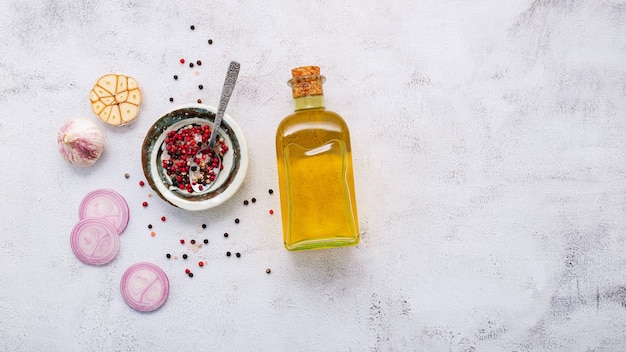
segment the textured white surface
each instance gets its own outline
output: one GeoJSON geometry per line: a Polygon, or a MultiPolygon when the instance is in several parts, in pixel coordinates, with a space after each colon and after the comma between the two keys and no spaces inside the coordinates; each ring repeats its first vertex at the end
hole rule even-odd
{"type": "Polygon", "coordinates": [[[0,119],[1,187],[0,262],[0,351],[146,351],[150,350],[301,351],[620,351],[626,350],[626,2],[614,0],[344,1],[63,1],[1,1],[0,119]],[[276,124],[293,109],[287,81],[292,66],[319,64],[326,77],[327,106],[345,117],[351,127],[362,241],[357,248],[296,253],[283,250],[278,215],[269,216],[268,209],[278,210],[278,197],[266,191],[277,186],[273,141],[276,124]],[[192,213],[176,209],[153,197],[136,183],[142,178],[140,149],[147,127],[174,104],[197,100],[216,105],[227,64],[232,59],[242,62],[242,71],[228,110],[243,128],[250,147],[250,172],[241,190],[231,201],[212,211],[192,213]],[[68,118],[92,116],[87,95],[99,75],[117,71],[137,78],[145,99],[137,122],[121,129],[102,126],[108,141],[104,156],[89,170],[66,165],[56,151],[56,131],[68,118]],[[131,219],[115,261],[104,267],[85,266],[72,255],[68,241],[83,194],[102,186],[120,191],[130,203],[131,219]],[[170,275],[171,293],[164,307],[147,315],[131,310],[119,295],[119,279],[129,264],[151,260],[170,275]],[[167,252],[181,255],[180,237],[211,240],[187,262],[164,259],[167,252]],[[193,70],[177,62],[180,57],[204,62],[193,70]],[[183,274],[187,265],[197,274],[192,280],[183,274]],[[259,201],[244,208],[242,201],[253,196],[259,201]],[[241,258],[225,257],[226,250],[243,253],[241,258]],[[202,258],[210,263],[200,270],[194,263],[202,258]],[[148,223],[153,223],[156,237],[149,237],[148,223]]]}

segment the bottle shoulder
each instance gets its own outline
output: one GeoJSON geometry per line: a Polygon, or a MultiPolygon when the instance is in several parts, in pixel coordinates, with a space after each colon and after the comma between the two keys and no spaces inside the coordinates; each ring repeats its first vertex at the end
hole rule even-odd
{"type": "Polygon", "coordinates": [[[311,109],[307,110],[303,110],[297,111],[283,118],[279,125],[279,129],[300,124],[304,124],[309,128],[314,128],[332,125],[342,129],[347,129],[348,127],[346,122],[341,115],[335,112],[323,109],[311,109]]]}

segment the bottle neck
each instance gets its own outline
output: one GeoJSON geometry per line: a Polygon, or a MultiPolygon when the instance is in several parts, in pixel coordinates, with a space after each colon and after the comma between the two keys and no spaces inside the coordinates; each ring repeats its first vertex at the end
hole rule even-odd
{"type": "Polygon", "coordinates": [[[312,109],[325,109],[325,103],[323,93],[318,95],[313,95],[305,96],[294,98],[294,103],[295,111],[305,110],[312,109]]]}

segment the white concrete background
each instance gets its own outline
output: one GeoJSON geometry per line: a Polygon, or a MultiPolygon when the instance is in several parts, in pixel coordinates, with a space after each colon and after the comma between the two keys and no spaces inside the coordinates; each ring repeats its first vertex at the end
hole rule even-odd
{"type": "Polygon", "coordinates": [[[0,3],[0,111],[1,195],[0,254],[0,351],[625,351],[626,341],[626,2],[617,0],[341,1],[71,1],[5,0],[0,3]],[[295,253],[283,250],[278,215],[269,216],[268,209],[279,209],[277,196],[266,193],[277,186],[273,138],[278,121],[293,110],[287,81],[292,66],[319,64],[327,78],[327,106],[345,117],[351,127],[362,241],[356,248],[295,253]],[[142,177],[140,147],[147,129],[162,113],[177,104],[197,100],[215,105],[229,60],[240,60],[243,69],[228,110],[243,128],[250,146],[250,173],[238,195],[216,210],[190,214],[163,203],[137,184],[142,177]],[[67,166],[56,151],[56,130],[73,117],[93,117],[87,94],[99,75],[116,71],[136,77],[142,88],[145,100],[136,124],[118,129],[101,125],[108,141],[104,156],[90,169],[67,166]],[[81,198],[92,189],[107,187],[119,191],[130,203],[131,217],[118,258],[105,267],[89,267],[75,259],[68,242],[81,198]],[[126,306],[118,291],[122,271],[137,261],[153,261],[170,276],[171,293],[164,307],[144,315],[126,306]],[[207,267],[165,259],[165,253],[181,254],[178,238],[209,238],[211,243],[190,258],[209,260],[207,267]],[[203,60],[198,76],[178,59],[203,60]],[[242,252],[242,258],[225,258],[226,250],[242,252]],[[241,201],[253,197],[259,202],[244,208],[241,201]],[[197,274],[192,280],[184,275],[186,265],[197,274]],[[156,238],[149,237],[148,223],[155,224],[156,238]]]}

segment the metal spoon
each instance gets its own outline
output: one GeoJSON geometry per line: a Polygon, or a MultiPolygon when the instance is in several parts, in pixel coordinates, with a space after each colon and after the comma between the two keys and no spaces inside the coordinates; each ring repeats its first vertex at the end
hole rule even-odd
{"type": "Polygon", "coordinates": [[[225,110],[231,96],[239,73],[240,66],[239,62],[231,61],[225,80],[222,91],[220,101],[207,147],[204,148],[197,153],[192,164],[191,176],[196,180],[191,182],[192,189],[196,192],[200,192],[208,190],[217,178],[221,168],[221,158],[214,148],[218,130],[221,124],[225,110]],[[194,160],[201,160],[200,165],[194,160]]]}

